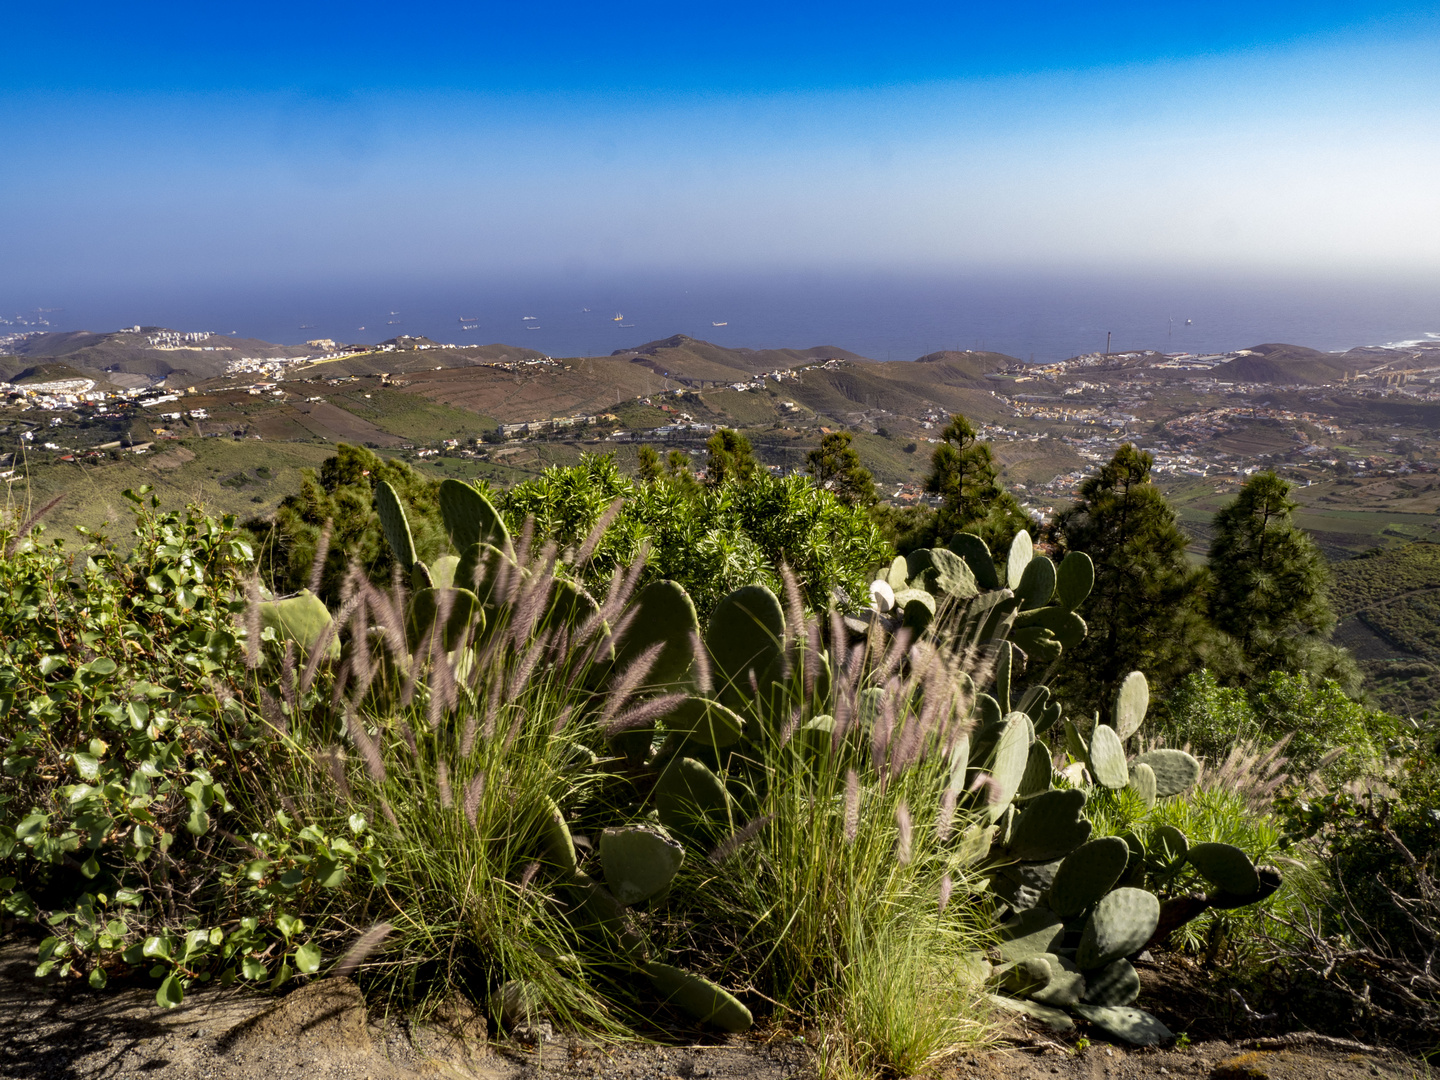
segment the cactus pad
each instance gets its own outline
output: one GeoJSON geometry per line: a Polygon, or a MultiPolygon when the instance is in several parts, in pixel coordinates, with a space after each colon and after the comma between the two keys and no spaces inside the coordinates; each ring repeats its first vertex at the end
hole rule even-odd
{"type": "Polygon", "coordinates": [[[1053,860],[1047,862],[1011,864],[1002,868],[1000,873],[1019,884],[1039,892],[1047,891],[1051,886],[1062,860],[1053,860]]]}
{"type": "Polygon", "coordinates": [[[987,545],[980,537],[973,534],[961,532],[954,535],[947,546],[949,550],[963,559],[973,574],[977,584],[983,590],[995,590],[1001,587],[993,556],[987,545]]]}
{"type": "Polygon", "coordinates": [[[652,962],[644,965],[643,970],[657,991],[667,1002],[677,1005],[699,1021],[712,1024],[727,1032],[736,1033],[748,1030],[753,1024],[752,1014],[740,1001],[727,991],[707,979],[666,964],[652,962]]]}
{"type": "Polygon", "coordinates": [[[1066,610],[1075,611],[1088,597],[1094,585],[1095,575],[1093,562],[1087,554],[1080,552],[1069,552],[1062,561],[1057,570],[1055,597],[1058,604],[1066,610]]]}
{"type": "Polygon", "coordinates": [[[751,671],[758,680],[780,656],[785,632],[784,614],[779,601],[771,591],[762,585],[751,585],[740,588],[721,599],[712,612],[704,639],[713,659],[718,691],[727,702],[733,697],[747,699],[751,696],[750,683],[751,671]]]}
{"type": "Polygon", "coordinates": [[[989,889],[1015,912],[1023,911],[1038,906],[1042,897],[1042,892],[1017,882],[1001,873],[990,880],[989,889]]]}
{"type": "Polygon", "coordinates": [[[1009,854],[1025,862],[1043,862],[1063,857],[1089,839],[1092,825],[1083,815],[1086,797],[1082,790],[1070,788],[1053,790],[1038,795],[1028,804],[1017,820],[1009,844],[1009,854]]]}
{"type": "Polygon", "coordinates": [[[570,830],[560,809],[549,797],[541,796],[539,809],[541,838],[549,860],[565,878],[573,877],[578,871],[577,856],[570,830]]]}
{"type": "Polygon", "coordinates": [[[667,889],[684,860],[684,850],[681,845],[654,830],[638,827],[604,829],[600,836],[599,853],[606,885],[621,904],[631,906],[649,899],[667,889]]]}
{"type": "Polygon", "coordinates": [[[1028,688],[1020,699],[1017,709],[1034,718],[1050,701],[1051,693],[1049,688],[1043,684],[1035,684],[1028,688]]]}
{"type": "Polygon", "coordinates": [[[1035,720],[1037,732],[1049,732],[1063,717],[1063,708],[1060,702],[1050,702],[1035,720]]]}
{"type": "Polygon", "coordinates": [[[912,587],[928,587],[927,576],[933,575],[933,550],[929,548],[919,548],[910,552],[905,556],[907,581],[911,583],[912,587]]]}
{"type": "Polygon", "coordinates": [[[1050,889],[1049,907],[1065,919],[1077,916],[1097,904],[1122,876],[1128,863],[1129,849],[1125,841],[1117,837],[1103,837],[1088,842],[1075,849],[1062,861],[1050,889]]]}
{"type": "Polygon", "coordinates": [[[437,558],[428,568],[430,572],[432,585],[434,588],[446,589],[453,587],[455,583],[455,574],[460,561],[459,557],[454,555],[447,555],[437,558]]]}
{"type": "Polygon", "coordinates": [[[485,605],[492,605],[503,567],[510,573],[519,573],[512,560],[499,549],[491,545],[479,543],[464,550],[453,575],[454,582],[460,586],[473,590],[485,605]]]}
{"type": "Polygon", "coordinates": [[[566,886],[575,901],[578,917],[574,920],[581,929],[605,939],[626,954],[633,963],[643,963],[647,958],[647,942],[634,928],[626,909],[604,885],[583,873],[577,873],[566,886]]]}
{"type": "Polygon", "coordinates": [[[1097,725],[1092,734],[1088,760],[1090,771],[1096,782],[1115,791],[1126,787],[1129,781],[1129,772],[1121,740],[1114,729],[1106,725],[1097,725]]]}
{"type": "Polygon", "coordinates": [[[581,585],[563,578],[555,577],[552,582],[551,593],[547,609],[541,621],[542,625],[548,627],[562,626],[573,629],[583,625],[599,611],[599,605],[581,585]]]}
{"type": "Polygon", "coordinates": [[[718,702],[692,697],[682,702],[677,708],[660,719],[666,731],[685,736],[695,744],[716,749],[732,746],[741,740],[745,720],[718,702]]]}
{"type": "Polygon", "coordinates": [[[892,561],[885,575],[885,579],[890,586],[897,594],[908,587],[909,578],[907,560],[902,556],[897,556],[892,561]]]}
{"type": "Polygon", "coordinates": [[[1039,954],[1021,958],[998,969],[996,973],[1000,978],[1000,984],[1007,992],[1032,996],[1034,991],[1041,990],[1049,984],[1053,977],[1052,969],[1045,955],[1039,954]]]}
{"type": "MultiPolygon", "coordinates": [[[[988,608],[977,610],[985,613],[978,639],[983,640],[1001,638],[1013,623],[1015,613],[1018,608],[1018,602],[1007,590],[991,594],[995,599],[989,602],[988,608]]],[[[988,599],[983,593],[972,604],[972,610],[976,610],[975,606],[988,599]]]]}
{"type": "Polygon", "coordinates": [[[686,757],[676,757],[665,769],[655,786],[656,804],[661,822],[669,829],[698,845],[713,843],[716,838],[733,828],[730,798],[722,780],[702,762],[686,757]]]}
{"type": "Polygon", "coordinates": [[[626,611],[627,622],[615,646],[616,666],[621,669],[642,652],[660,642],[663,646],[646,680],[647,688],[680,692],[688,687],[687,676],[694,662],[694,642],[699,636],[699,626],[694,604],[685,589],[673,580],[659,580],[649,584],[634,597],[626,611]]]}
{"type": "MultiPolygon", "coordinates": [[[[328,609],[320,599],[306,589],[287,599],[262,602],[258,607],[262,629],[269,626],[281,641],[293,641],[303,651],[308,653],[317,647],[332,624],[332,618],[328,609]]],[[[342,651],[337,635],[331,634],[325,650],[327,659],[338,659],[342,651]]]]}
{"type": "Polygon", "coordinates": [[[438,499],[444,526],[456,550],[463,553],[476,543],[488,543],[510,554],[512,550],[511,538],[503,519],[486,497],[473,487],[453,478],[448,478],[440,483],[438,499]]]}
{"type": "Polygon", "coordinates": [[[1062,653],[1062,645],[1047,628],[1036,626],[1029,626],[1012,631],[1011,638],[1015,646],[1022,650],[1030,661],[1036,664],[1048,666],[1056,661],[1062,653]]]}
{"type": "Polygon", "coordinates": [[[1046,907],[1036,907],[1024,911],[1002,924],[999,929],[998,951],[1006,962],[1051,952],[1064,934],[1064,923],[1060,917],[1046,907]]]}
{"type": "Polygon", "coordinates": [[[1025,769],[1017,793],[1017,797],[1024,798],[1037,795],[1051,788],[1053,783],[1053,768],[1048,747],[1043,742],[1036,740],[1030,744],[1025,769]]]}
{"type": "Polygon", "coordinates": [[[869,590],[872,606],[882,614],[887,613],[893,609],[895,604],[895,594],[888,582],[882,579],[878,579],[870,583],[869,590]]]}
{"type": "Polygon", "coordinates": [[[1013,590],[1018,590],[1025,571],[1034,556],[1033,542],[1027,530],[1022,530],[1013,538],[1007,557],[1006,586],[1013,590]]]}
{"type": "Polygon", "coordinates": [[[1010,1011],[1027,1015],[1044,1024],[1052,1031],[1059,1033],[1071,1031],[1075,1026],[1074,1021],[1064,1011],[1034,1001],[1008,997],[997,994],[987,994],[987,998],[995,1005],[1010,1011]]]}
{"type": "Polygon", "coordinates": [[[1010,642],[1001,640],[999,644],[995,663],[994,684],[995,698],[999,702],[1003,715],[1012,711],[1011,696],[1011,689],[1014,666],[1014,648],[1010,642]]]}
{"type": "Polygon", "coordinates": [[[966,829],[961,835],[953,850],[951,857],[955,865],[964,866],[977,862],[987,855],[999,830],[995,825],[983,825],[978,823],[966,829]]]}
{"type": "Polygon", "coordinates": [[[1138,888],[1121,888],[1110,892],[1102,898],[1086,922],[1076,956],[1076,962],[1083,970],[1103,967],[1144,947],[1156,930],[1159,917],[1159,901],[1153,894],[1138,888]]]}
{"type": "Polygon", "coordinates": [[[998,701],[989,695],[982,692],[975,695],[972,713],[977,722],[977,731],[983,731],[988,728],[997,727],[1005,714],[998,701]]]}
{"type": "Polygon", "coordinates": [[[1074,1007],[1075,1012],[1110,1034],[1134,1045],[1143,1046],[1154,1046],[1174,1038],[1173,1033],[1152,1015],[1142,1010],[1127,1006],[1113,1006],[1080,1004],[1074,1007]]]}
{"type": "Polygon", "coordinates": [[[1200,778],[1201,766],[1198,760],[1185,751],[1173,749],[1157,749],[1138,755],[1134,760],[1134,764],[1146,764],[1155,774],[1157,799],[1181,794],[1191,788],[1200,778]]]}
{"type": "Polygon", "coordinates": [[[1026,612],[1042,608],[1049,603],[1054,593],[1057,573],[1054,563],[1046,556],[1041,555],[1031,558],[1025,566],[1018,583],[1011,586],[1020,602],[1019,611],[1026,612]]]}
{"type": "Polygon", "coordinates": [[[1156,800],[1156,780],[1154,772],[1148,764],[1141,762],[1134,764],[1130,769],[1129,786],[1136,794],[1147,809],[1154,807],[1156,800]]]}
{"type": "Polygon", "coordinates": [[[1143,887],[1146,870],[1146,848],[1134,831],[1127,831],[1119,836],[1127,844],[1128,852],[1127,866],[1118,884],[1123,887],[1143,887]]]}
{"type": "Polygon", "coordinates": [[[1232,845],[1220,843],[1201,843],[1188,848],[1187,860],[1203,877],[1224,892],[1237,897],[1248,897],[1259,891],[1261,883],[1258,871],[1247,855],[1239,848],[1232,845]]]}
{"type": "Polygon", "coordinates": [[[386,481],[381,480],[376,486],[374,495],[376,511],[385,536],[397,563],[408,574],[417,561],[416,551],[404,507],[392,486],[386,481]]]}
{"type": "Polygon", "coordinates": [[[1111,724],[1122,741],[1135,733],[1143,723],[1149,702],[1148,682],[1142,672],[1132,671],[1123,680],[1118,690],[1113,704],[1111,724]]]}
{"type": "Polygon", "coordinates": [[[1017,616],[1016,627],[1035,627],[1047,629],[1063,647],[1072,648],[1079,644],[1088,632],[1088,627],[1083,618],[1074,612],[1058,606],[1049,606],[1017,616]]]}
{"type": "Polygon", "coordinates": [[[1003,721],[1000,735],[995,747],[994,760],[989,770],[994,782],[988,796],[988,809],[992,823],[1009,807],[1025,774],[1028,761],[1031,736],[1028,721],[1020,714],[1012,714],[1003,721]]]}
{"type": "Polygon", "coordinates": [[[948,549],[938,548],[930,552],[932,567],[923,577],[927,587],[933,591],[958,600],[970,599],[978,595],[979,589],[975,574],[963,558],[948,549]]]}
{"type": "Polygon", "coordinates": [[[1078,972],[1065,970],[1051,963],[1052,978],[1046,986],[1029,994],[1031,1000],[1056,1008],[1072,1008],[1079,1003],[1086,987],[1086,978],[1078,972]]]}
{"type": "Polygon", "coordinates": [[[1224,890],[1213,891],[1206,899],[1209,908],[1217,910],[1228,910],[1261,902],[1273,894],[1284,881],[1278,871],[1273,866],[1257,866],[1256,870],[1259,886],[1257,891],[1246,894],[1233,894],[1224,890]]]}
{"type": "Polygon", "coordinates": [[[1141,981],[1133,965],[1127,959],[1118,959],[1105,967],[1085,973],[1085,988],[1082,1000],[1087,1004],[1116,1007],[1129,1005],[1140,995],[1141,981]]]}
{"type": "Polygon", "coordinates": [[[407,621],[407,638],[412,649],[427,638],[442,607],[448,605],[449,610],[443,630],[443,646],[446,651],[454,650],[472,626],[482,633],[486,623],[484,612],[477,596],[469,590],[428,588],[417,591],[410,600],[407,621]]]}

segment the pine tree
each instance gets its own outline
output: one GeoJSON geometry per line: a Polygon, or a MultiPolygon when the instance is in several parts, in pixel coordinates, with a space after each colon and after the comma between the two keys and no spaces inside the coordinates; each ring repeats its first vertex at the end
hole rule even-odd
{"type": "Polygon", "coordinates": [[[1298,505],[1290,496],[1290,484],[1270,471],[1252,475],[1232,501],[1214,516],[1215,537],[1209,552],[1211,586],[1208,606],[1212,623],[1236,642],[1244,675],[1323,670],[1335,661],[1325,643],[1336,621],[1327,599],[1330,576],[1326,561],[1308,534],[1293,523],[1292,514],[1298,505]]]}
{"type": "Polygon", "coordinates": [[[1064,660],[1060,680],[1065,698],[1076,712],[1106,709],[1122,678],[1131,670],[1141,670],[1160,692],[1202,662],[1211,638],[1203,611],[1205,572],[1189,564],[1185,551],[1188,542],[1164,496],[1150,479],[1153,457],[1125,443],[1099,472],[1083,481],[1080,501],[1057,517],[1052,531],[1064,550],[1086,552],[1095,563],[1095,588],[1080,612],[1089,625],[1088,635],[1064,660]]]}
{"type": "Polygon", "coordinates": [[[933,452],[931,473],[926,482],[926,491],[944,499],[934,523],[934,543],[943,545],[958,531],[978,534],[997,553],[1005,551],[1018,532],[1032,527],[1033,523],[1013,495],[999,484],[997,467],[990,445],[980,440],[973,426],[965,416],[955,413],[942,433],[942,441],[933,452]]]}
{"type": "Polygon", "coordinates": [[[744,435],[732,429],[719,429],[707,441],[708,457],[706,471],[706,484],[715,488],[729,480],[747,482],[760,466],[754,457],[750,442],[744,435]]]}
{"type": "Polygon", "coordinates": [[[818,487],[831,491],[845,503],[852,506],[871,506],[878,500],[872,474],[863,467],[858,454],[852,445],[852,435],[848,432],[832,432],[822,436],[819,447],[808,454],[806,468],[818,487]]]}
{"type": "Polygon", "coordinates": [[[653,447],[643,443],[637,450],[637,462],[639,479],[644,483],[652,483],[658,481],[662,475],[662,466],[659,454],[653,447]]]}

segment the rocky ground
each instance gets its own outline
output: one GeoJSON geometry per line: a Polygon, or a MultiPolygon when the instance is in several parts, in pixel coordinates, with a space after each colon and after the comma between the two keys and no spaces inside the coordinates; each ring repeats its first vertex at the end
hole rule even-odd
{"type": "MultiPolygon", "coordinates": [[[[93,992],[83,984],[34,980],[31,944],[13,941],[0,947],[0,1078],[214,1080],[371,1078],[379,1080],[437,1077],[526,1080],[808,1080],[819,1072],[805,1040],[760,1034],[689,1045],[594,1046],[546,1036],[538,1044],[488,1040],[486,1019],[459,1004],[425,1025],[367,1013],[358,989],[346,978],[317,981],[278,999],[231,990],[198,989],[173,1011],[157,1008],[150,991],[134,987],[93,992]]],[[[1331,1040],[1286,1036],[1240,1042],[1211,1038],[1167,1049],[1137,1051],[1095,1040],[1088,1046],[1073,1033],[1062,1037],[1024,1028],[1017,1019],[1000,1045],[952,1058],[937,1070],[938,1080],[1019,1080],[1202,1077],[1212,1080],[1367,1080],[1371,1077],[1430,1078],[1426,1065],[1394,1052],[1331,1040]]]]}

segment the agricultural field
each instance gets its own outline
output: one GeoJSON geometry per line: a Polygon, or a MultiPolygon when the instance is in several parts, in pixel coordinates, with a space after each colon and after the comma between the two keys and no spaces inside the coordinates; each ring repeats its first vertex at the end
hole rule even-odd
{"type": "MultiPolygon", "coordinates": [[[[1328,479],[1308,484],[1297,482],[1291,494],[1300,505],[1295,514],[1295,522],[1310,533],[1331,561],[1347,559],[1374,548],[1409,544],[1416,541],[1440,540],[1440,514],[1434,506],[1433,477],[1422,476],[1414,478],[1328,479]]],[[[1209,548],[1212,515],[1238,492],[1241,482],[1239,477],[1223,477],[1210,480],[1162,484],[1184,528],[1196,539],[1191,550],[1200,553],[1209,548]]]]}

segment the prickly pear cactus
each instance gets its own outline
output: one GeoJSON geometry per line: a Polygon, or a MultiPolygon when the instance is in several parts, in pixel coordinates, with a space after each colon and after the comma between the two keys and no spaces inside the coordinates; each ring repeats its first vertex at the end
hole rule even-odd
{"type": "Polygon", "coordinates": [[[1134,671],[1123,680],[1106,718],[1093,724],[1066,718],[1044,682],[1050,670],[1088,631],[1079,609],[1095,585],[1094,565],[1086,555],[1071,552],[1057,566],[1021,532],[1002,561],[1003,579],[985,542],[968,534],[955,535],[947,549],[921,550],[891,564],[871,590],[887,601],[851,624],[858,633],[909,631],[958,649],[983,650],[993,659],[973,703],[967,779],[971,808],[983,822],[995,822],[994,840],[983,866],[1002,923],[994,988],[1043,1019],[1070,1009],[1117,1037],[1153,1043],[1164,1027],[1133,1005],[1141,986],[1129,958],[1200,911],[1262,901],[1278,884],[1278,875],[1225,844],[1189,845],[1177,829],[1155,829],[1148,852],[1137,836],[1095,838],[1084,809],[1092,799],[1135,798],[1147,809],[1188,792],[1200,778],[1201,763],[1182,750],[1156,749],[1131,757],[1126,747],[1141,728],[1150,702],[1145,675],[1134,671]],[[1152,889],[1170,887],[1187,869],[1214,887],[1209,895],[1162,903],[1152,889]]]}
{"type": "Polygon", "coordinates": [[[338,659],[341,652],[339,637],[332,630],[332,619],[329,611],[321,600],[305,589],[293,597],[260,602],[259,611],[262,632],[268,628],[280,642],[292,641],[306,654],[318,647],[324,648],[327,659],[338,659]]]}

